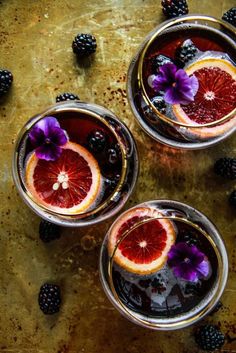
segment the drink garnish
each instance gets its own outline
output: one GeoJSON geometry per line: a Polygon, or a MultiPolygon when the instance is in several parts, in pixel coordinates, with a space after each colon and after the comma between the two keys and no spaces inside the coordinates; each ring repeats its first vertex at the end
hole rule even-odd
{"type": "Polygon", "coordinates": [[[29,134],[29,138],[31,143],[35,149],[35,154],[37,158],[42,159],[48,161],[53,161],[57,160],[60,156],[62,152],[61,146],[65,145],[68,140],[68,138],[66,133],[63,129],[62,130],[58,121],[55,117],[46,117],[37,122],[31,130],[29,134]]]}
{"type": "Polygon", "coordinates": [[[162,215],[154,209],[150,208],[141,207],[139,208],[132,209],[123,214],[112,229],[108,239],[108,246],[109,254],[112,255],[118,242],[127,231],[130,231],[125,238],[121,240],[114,254],[114,262],[127,271],[139,275],[144,275],[154,273],[163,267],[166,263],[167,259],[167,255],[176,238],[176,233],[174,225],[170,220],[155,218],[162,215]],[[149,219],[150,217],[152,219],[146,223],[142,223],[143,220],[149,219]],[[141,222],[136,228],[134,226],[141,222]]]}
{"type": "Polygon", "coordinates": [[[152,82],[152,86],[155,92],[164,92],[164,99],[166,103],[173,104],[187,104],[194,101],[194,97],[198,90],[199,86],[197,78],[194,75],[190,76],[186,73],[186,71],[182,69],[178,69],[176,65],[168,63],[160,67],[158,74],[153,77],[152,82]]]}
{"type": "Polygon", "coordinates": [[[85,211],[95,205],[102,188],[102,180],[100,168],[96,160],[90,152],[81,145],[72,142],[68,142],[62,148],[61,156],[56,161],[50,161],[39,159],[33,152],[27,160],[25,177],[27,187],[33,197],[41,204],[55,212],[63,214],[77,214],[85,211]]]}
{"type": "Polygon", "coordinates": [[[198,124],[204,124],[219,120],[229,113],[235,108],[236,100],[236,69],[232,63],[225,59],[207,58],[205,59],[199,60],[190,65],[186,70],[188,75],[194,75],[197,77],[199,84],[199,88],[196,94],[194,101],[185,106],[175,105],[173,108],[174,114],[179,121],[189,124],[197,123],[198,124]]]}
{"type": "Polygon", "coordinates": [[[168,264],[172,269],[175,276],[191,282],[195,282],[202,278],[206,278],[209,273],[209,263],[204,253],[199,250],[196,246],[191,246],[183,242],[181,242],[172,246],[168,254],[168,264]]]}

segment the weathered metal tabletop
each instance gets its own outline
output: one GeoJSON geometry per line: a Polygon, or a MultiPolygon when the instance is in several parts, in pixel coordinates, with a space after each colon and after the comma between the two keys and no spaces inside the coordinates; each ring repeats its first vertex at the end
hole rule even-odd
{"type": "MultiPolygon", "coordinates": [[[[61,239],[46,245],[39,240],[38,231],[39,220],[21,200],[15,189],[11,176],[11,160],[14,141],[18,131],[27,119],[54,102],[56,95],[67,91],[77,93],[85,101],[98,103],[111,109],[129,126],[138,144],[141,164],[140,174],[136,189],[126,207],[148,199],[171,198],[186,202],[202,211],[217,225],[225,240],[229,255],[230,269],[228,284],[222,299],[223,309],[203,321],[220,324],[227,337],[223,352],[236,352],[236,272],[236,213],[228,205],[227,199],[235,184],[216,177],[211,169],[215,160],[222,156],[236,156],[236,143],[235,135],[211,149],[192,152],[174,150],[157,144],[140,130],[129,108],[126,97],[126,74],[129,62],[143,39],[150,30],[164,19],[161,13],[160,1],[154,0],[11,0],[0,0],[0,66],[12,70],[14,77],[14,85],[9,97],[0,106],[1,141],[0,158],[1,201],[0,286],[0,352],[101,353],[157,353],[194,353],[199,351],[192,336],[193,328],[168,333],[150,331],[135,326],[120,315],[107,300],[99,282],[98,271],[98,253],[105,232],[112,220],[98,226],[81,230],[77,229],[64,229],[61,239]],[[44,316],[38,306],[37,299],[39,288],[45,281],[52,281],[61,285],[63,297],[63,302],[60,313],[53,316],[44,316]],[[78,66],[71,50],[71,43],[77,32],[92,33],[97,37],[98,47],[94,60],[86,67],[78,66]]],[[[221,17],[222,12],[235,5],[235,0],[217,1],[213,0],[189,1],[190,11],[221,17]]]]}

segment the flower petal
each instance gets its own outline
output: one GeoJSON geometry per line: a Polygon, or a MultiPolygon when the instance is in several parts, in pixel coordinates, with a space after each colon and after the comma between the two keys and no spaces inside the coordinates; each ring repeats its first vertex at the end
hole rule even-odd
{"type": "Polygon", "coordinates": [[[54,144],[50,143],[51,144],[45,144],[37,148],[36,148],[35,152],[36,156],[40,159],[43,159],[47,161],[54,161],[60,157],[62,151],[61,147],[58,146],[54,144]]]}
{"type": "Polygon", "coordinates": [[[162,65],[159,70],[159,72],[167,79],[165,80],[171,81],[175,81],[175,77],[177,70],[177,69],[176,65],[175,65],[171,63],[167,63],[167,64],[162,65]]]}
{"type": "Polygon", "coordinates": [[[180,265],[175,267],[173,271],[175,276],[183,279],[187,281],[195,282],[198,278],[197,275],[197,271],[193,268],[187,264],[185,263],[184,263],[180,265]]]}
{"type": "Polygon", "coordinates": [[[174,64],[168,63],[169,64],[164,64],[164,65],[160,67],[159,72],[154,78],[152,82],[152,86],[155,91],[164,91],[170,87],[172,86],[172,85],[175,81],[175,74],[177,70],[177,68],[174,64]]]}
{"type": "Polygon", "coordinates": [[[191,252],[190,250],[190,254],[189,256],[191,260],[191,263],[195,266],[196,266],[201,263],[204,259],[205,257],[204,253],[203,253],[195,246],[190,246],[191,252]]]}
{"type": "Polygon", "coordinates": [[[209,273],[210,268],[209,263],[207,260],[205,260],[201,262],[196,268],[197,271],[200,277],[207,277],[209,273]]]}
{"type": "Polygon", "coordinates": [[[59,146],[61,146],[65,144],[68,140],[68,137],[66,133],[63,129],[57,127],[52,129],[51,128],[50,134],[50,138],[51,142],[59,146]]]}
{"type": "Polygon", "coordinates": [[[190,82],[193,94],[195,96],[199,88],[199,82],[196,76],[195,75],[191,75],[193,76],[190,76],[190,82]]]}
{"type": "Polygon", "coordinates": [[[165,94],[164,97],[165,102],[169,104],[179,104],[182,100],[181,96],[178,91],[174,88],[173,89],[172,87],[167,89],[165,94]]]}
{"type": "Polygon", "coordinates": [[[195,246],[190,246],[184,242],[180,242],[172,246],[168,254],[168,258],[167,263],[172,268],[175,275],[177,277],[183,278],[184,280],[191,281],[196,281],[200,277],[205,277],[209,272],[209,263],[205,259],[205,255],[195,246]]]}
{"type": "Polygon", "coordinates": [[[167,79],[166,81],[166,78],[160,74],[159,75],[154,77],[152,81],[152,85],[153,89],[157,92],[160,91],[164,91],[169,87],[169,83],[167,79]]]}
{"type": "Polygon", "coordinates": [[[54,161],[60,156],[61,150],[60,146],[64,145],[68,140],[67,134],[64,130],[60,128],[60,125],[56,118],[48,116],[42,119],[33,127],[29,134],[29,138],[33,146],[37,147],[35,151],[36,155],[39,159],[50,160],[54,161]]]}
{"type": "Polygon", "coordinates": [[[167,104],[187,104],[194,101],[194,97],[198,91],[199,85],[197,78],[193,74],[190,78],[185,70],[177,68],[174,64],[168,63],[160,67],[159,72],[152,80],[152,86],[155,91],[162,91],[165,93],[164,98],[167,104]]]}
{"type": "Polygon", "coordinates": [[[31,130],[29,134],[29,138],[31,142],[34,147],[37,147],[43,144],[45,140],[45,136],[43,130],[38,127],[39,126],[34,126],[31,130]]]}
{"type": "Polygon", "coordinates": [[[60,125],[58,121],[55,117],[49,117],[51,116],[47,117],[46,117],[40,120],[35,126],[36,127],[40,128],[44,133],[46,137],[49,137],[50,132],[52,129],[57,127],[60,128],[60,125]]]}

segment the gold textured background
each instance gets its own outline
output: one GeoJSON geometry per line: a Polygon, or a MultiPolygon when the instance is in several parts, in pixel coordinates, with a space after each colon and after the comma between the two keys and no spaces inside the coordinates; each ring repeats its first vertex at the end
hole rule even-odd
{"type": "MultiPolygon", "coordinates": [[[[236,156],[236,145],[235,136],[208,150],[189,152],[173,150],[155,143],[139,129],[131,113],[126,98],[126,74],[129,62],[146,34],[163,19],[159,0],[0,0],[0,67],[10,69],[14,76],[14,85],[7,99],[0,104],[0,173],[1,187],[0,194],[1,216],[0,251],[0,352],[85,353],[199,353],[192,336],[193,328],[168,333],[150,331],[133,325],[121,316],[106,299],[98,279],[98,256],[101,242],[111,220],[97,227],[84,229],[64,229],[61,239],[47,245],[40,241],[38,235],[39,218],[24,205],[16,191],[11,178],[11,160],[14,141],[18,131],[27,119],[55,101],[55,96],[66,91],[77,93],[85,101],[98,103],[111,109],[129,126],[138,144],[141,164],[140,174],[136,189],[126,207],[145,200],[157,198],[171,198],[186,202],[204,212],[218,227],[226,242],[230,263],[229,281],[222,299],[224,306],[217,314],[208,317],[205,322],[219,323],[228,337],[223,352],[236,352],[236,292],[236,212],[228,207],[227,198],[235,183],[216,177],[212,170],[213,162],[220,156],[236,156]],[[47,280],[62,285],[63,302],[60,313],[50,317],[42,315],[37,303],[38,289],[47,280]],[[78,66],[71,49],[71,42],[78,31],[96,35],[98,47],[94,60],[89,61],[86,67],[78,66]]],[[[235,0],[193,0],[188,2],[191,13],[202,13],[221,17],[222,12],[235,5],[235,0]]]]}

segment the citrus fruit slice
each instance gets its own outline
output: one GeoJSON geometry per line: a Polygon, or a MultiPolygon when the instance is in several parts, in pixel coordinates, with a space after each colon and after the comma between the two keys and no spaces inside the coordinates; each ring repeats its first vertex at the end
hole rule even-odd
{"type": "Polygon", "coordinates": [[[55,161],[47,161],[37,158],[34,152],[29,156],[26,166],[26,184],[29,191],[38,203],[50,209],[55,212],[63,214],[77,214],[87,210],[95,203],[100,191],[101,185],[101,173],[97,162],[91,154],[85,148],[78,144],[70,142],[67,142],[62,148],[61,156],[55,161]]]}
{"type": "MultiPolygon", "coordinates": [[[[119,266],[128,271],[137,274],[143,275],[155,272],[164,266],[167,260],[167,255],[176,238],[176,232],[173,223],[166,219],[154,219],[149,222],[141,224],[136,228],[132,230],[128,234],[119,244],[115,251],[113,259],[119,266]]],[[[160,213],[155,209],[142,207],[132,209],[124,213],[113,226],[108,237],[108,250],[111,257],[113,253],[117,242],[124,234],[128,230],[140,221],[160,215],[160,213]]]]}
{"type": "MultiPolygon", "coordinates": [[[[195,101],[185,105],[173,104],[173,111],[178,121],[187,124],[194,124],[199,125],[216,121],[222,118],[236,108],[236,68],[228,60],[208,58],[195,62],[186,69],[187,74],[190,75],[194,74],[197,78],[199,82],[199,88],[194,100],[195,101]]],[[[203,138],[207,138],[222,135],[236,125],[236,114],[233,118],[226,122],[212,127],[204,127],[200,129],[189,128],[188,130],[196,136],[203,138]]]]}

